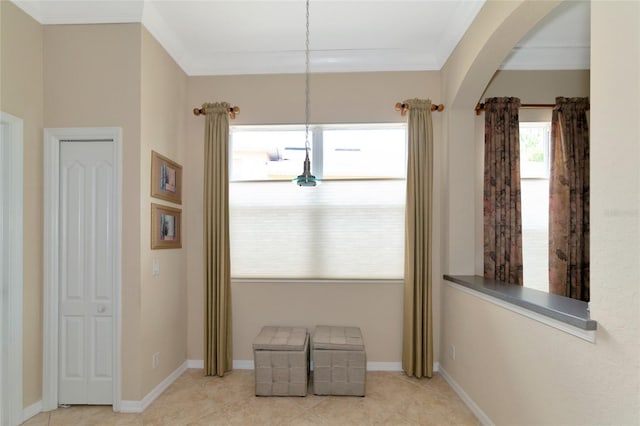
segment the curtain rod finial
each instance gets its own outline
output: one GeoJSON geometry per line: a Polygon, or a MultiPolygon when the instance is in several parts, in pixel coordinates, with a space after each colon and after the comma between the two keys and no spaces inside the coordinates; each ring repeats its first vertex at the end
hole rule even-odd
{"type": "Polygon", "coordinates": [[[229,116],[231,119],[235,119],[237,114],[241,113],[239,107],[235,106],[232,107],[229,107],[227,111],[228,111],[229,116]]]}
{"type": "MultiPolygon", "coordinates": [[[[240,109],[238,106],[235,106],[227,108],[227,112],[229,115],[230,119],[235,119],[236,115],[240,113],[240,109]]],[[[194,108],[192,113],[196,116],[202,115],[206,115],[206,112],[205,108],[194,108]]]]}
{"type": "Polygon", "coordinates": [[[397,111],[401,111],[401,116],[402,116],[406,115],[407,111],[409,108],[409,106],[407,104],[398,102],[395,105],[395,110],[397,111]]]}

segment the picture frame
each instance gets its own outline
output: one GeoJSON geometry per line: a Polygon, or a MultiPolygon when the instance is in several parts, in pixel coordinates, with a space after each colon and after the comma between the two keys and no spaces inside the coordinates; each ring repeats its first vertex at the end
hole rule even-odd
{"type": "Polygon", "coordinates": [[[166,157],[152,150],[151,167],[151,197],[162,199],[177,204],[182,204],[182,166],[166,157]]]}
{"type": "Polygon", "coordinates": [[[183,210],[167,206],[151,203],[151,249],[165,249],[182,248],[181,239],[181,211],[183,210]]]}

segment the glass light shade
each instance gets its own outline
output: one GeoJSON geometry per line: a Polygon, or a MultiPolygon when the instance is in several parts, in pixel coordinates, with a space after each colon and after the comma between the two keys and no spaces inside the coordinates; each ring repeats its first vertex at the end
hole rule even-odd
{"type": "Polygon", "coordinates": [[[311,174],[310,169],[310,162],[309,157],[307,152],[304,162],[304,166],[303,173],[293,180],[300,186],[317,186],[317,181],[316,177],[311,174]]]}

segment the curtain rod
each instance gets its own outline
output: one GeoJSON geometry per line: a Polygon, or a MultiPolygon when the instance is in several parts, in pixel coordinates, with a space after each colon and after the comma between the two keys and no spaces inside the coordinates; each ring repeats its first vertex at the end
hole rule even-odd
{"type": "MultiPolygon", "coordinates": [[[[520,108],[525,109],[552,109],[557,105],[553,104],[522,104],[521,103],[520,108]]],[[[485,110],[485,103],[478,103],[475,108],[476,115],[478,115],[485,110]]]]}
{"type": "MultiPolygon", "coordinates": [[[[525,109],[552,109],[556,107],[556,104],[521,104],[520,108],[525,109]]],[[[476,114],[476,115],[480,115],[481,112],[485,110],[485,104],[483,103],[478,103],[475,108],[476,114]]],[[[588,106],[585,110],[589,110],[588,106]]]]}
{"type": "MultiPolygon", "coordinates": [[[[231,119],[235,119],[236,115],[240,113],[240,109],[238,106],[228,107],[227,110],[228,114],[231,119]]],[[[193,114],[197,116],[206,114],[206,112],[204,108],[194,108],[193,110],[193,114]]]]}
{"type": "MultiPolygon", "coordinates": [[[[397,102],[395,105],[395,110],[397,111],[401,111],[401,116],[405,116],[409,108],[409,105],[404,103],[397,102]]],[[[440,112],[444,110],[444,105],[442,104],[432,104],[431,107],[431,111],[436,111],[440,112]]]]}

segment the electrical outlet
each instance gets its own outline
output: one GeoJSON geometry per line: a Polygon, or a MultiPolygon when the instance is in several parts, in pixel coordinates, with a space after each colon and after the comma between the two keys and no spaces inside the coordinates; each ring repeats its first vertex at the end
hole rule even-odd
{"type": "Polygon", "coordinates": [[[152,368],[154,369],[158,368],[160,361],[160,354],[161,353],[157,352],[152,355],[152,368]]]}
{"type": "Polygon", "coordinates": [[[455,345],[450,345],[450,356],[452,360],[455,360],[456,358],[456,349],[455,345]]]}

